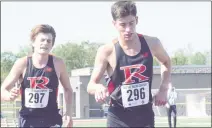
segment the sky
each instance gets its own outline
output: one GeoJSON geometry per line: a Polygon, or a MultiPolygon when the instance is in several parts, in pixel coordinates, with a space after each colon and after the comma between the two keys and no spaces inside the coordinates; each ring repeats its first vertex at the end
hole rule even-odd
{"type": "MultiPolygon", "coordinates": [[[[99,2],[91,1],[87,2],[83,1],[79,2],[55,2],[43,2],[39,1],[35,2],[28,2],[1,2],[1,52],[7,51],[18,52],[20,46],[27,45],[29,44],[29,37],[31,29],[38,24],[50,24],[55,28],[57,35],[55,44],[57,45],[62,43],[71,42],[78,42],[85,41],[105,43],[110,43],[113,38],[117,36],[117,32],[112,24],[112,18],[110,9],[113,2],[105,2],[103,1],[99,2]]],[[[137,8],[137,13],[139,20],[137,26],[137,32],[146,35],[158,37],[169,54],[172,55],[177,50],[186,48],[189,44],[194,51],[211,51],[211,2],[136,2],[137,8]]]]}

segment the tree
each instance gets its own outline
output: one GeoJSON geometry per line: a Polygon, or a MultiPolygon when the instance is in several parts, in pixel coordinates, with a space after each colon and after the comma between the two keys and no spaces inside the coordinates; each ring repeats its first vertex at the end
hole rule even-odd
{"type": "Polygon", "coordinates": [[[72,43],[70,42],[56,46],[52,52],[56,55],[60,57],[65,61],[67,68],[69,72],[73,69],[80,68],[88,67],[89,66],[93,66],[95,58],[96,52],[98,48],[101,44],[93,43],[87,42],[89,41],[85,41],[78,44],[76,43],[72,43]]]}
{"type": "Polygon", "coordinates": [[[210,65],[211,67],[211,52],[207,51],[205,52],[204,53],[204,54],[206,58],[206,65],[210,65]]]}
{"type": "Polygon", "coordinates": [[[188,58],[185,54],[185,53],[183,49],[179,49],[177,52],[176,51],[174,55],[171,59],[172,65],[187,65],[188,63],[188,58]]]}
{"type": "Polygon", "coordinates": [[[9,73],[14,63],[17,59],[17,56],[11,52],[5,52],[1,53],[1,84],[2,82],[6,77],[9,73]]]}
{"type": "Polygon", "coordinates": [[[206,55],[204,55],[204,54],[200,52],[196,52],[196,53],[189,57],[191,64],[198,65],[205,65],[207,60],[206,55]]]}
{"type": "Polygon", "coordinates": [[[20,49],[18,53],[15,55],[19,58],[20,58],[30,54],[32,52],[32,48],[28,45],[25,45],[19,48],[20,49]]]}
{"type": "Polygon", "coordinates": [[[82,42],[82,45],[84,45],[86,53],[85,57],[86,59],[86,64],[83,66],[88,67],[92,67],[94,64],[96,53],[98,49],[101,45],[104,45],[100,43],[91,43],[88,41],[86,42],[82,42]]]}

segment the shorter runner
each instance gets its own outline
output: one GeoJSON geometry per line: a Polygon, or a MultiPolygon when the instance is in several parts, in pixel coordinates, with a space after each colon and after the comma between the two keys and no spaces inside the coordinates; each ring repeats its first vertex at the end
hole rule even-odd
{"type": "Polygon", "coordinates": [[[30,38],[32,42],[33,54],[30,56],[23,57],[17,60],[13,66],[9,74],[4,81],[1,86],[1,101],[14,101],[21,92],[21,107],[19,121],[19,127],[43,127],[62,126],[62,117],[59,113],[57,98],[59,81],[60,81],[64,89],[65,100],[66,108],[64,116],[65,121],[67,121],[67,127],[72,127],[72,114],[71,110],[72,98],[72,89],[70,83],[69,77],[63,60],[55,56],[49,54],[55,42],[56,34],[53,26],[41,24],[32,29],[30,38]],[[23,79],[19,88],[18,86],[12,87],[20,78],[21,77],[23,79]],[[13,88],[10,91],[9,88],[13,88]]]}

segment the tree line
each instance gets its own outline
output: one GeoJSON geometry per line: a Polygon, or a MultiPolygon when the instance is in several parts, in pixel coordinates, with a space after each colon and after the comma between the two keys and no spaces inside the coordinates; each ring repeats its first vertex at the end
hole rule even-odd
{"type": "MultiPolygon", "coordinates": [[[[52,51],[52,54],[60,57],[64,60],[67,67],[67,69],[69,73],[74,69],[88,67],[92,67],[94,64],[95,56],[98,48],[104,44],[86,41],[82,41],[84,42],[78,43],[68,42],[64,44],[62,44],[56,45],[52,51]]],[[[186,53],[186,49],[180,49],[172,56],[171,57],[172,65],[210,65],[211,63],[211,52],[193,52],[191,51],[186,53]]],[[[1,82],[3,81],[10,71],[14,63],[17,59],[27,55],[31,52],[31,47],[29,46],[22,46],[19,51],[18,53],[6,52],[1,53],[1,82]]],[[[159,64],[155,58],[153,62],[154,66],[158,66],[159,64]]]]}

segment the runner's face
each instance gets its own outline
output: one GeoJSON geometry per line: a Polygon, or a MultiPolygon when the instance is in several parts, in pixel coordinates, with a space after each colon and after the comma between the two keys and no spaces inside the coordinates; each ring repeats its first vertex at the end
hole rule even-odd
{"type": "Polygon", "coordinates": [[[124,41],[131,41],[134,37],[136,34],[136,26],[138,21],[138,17],[136,15],[136,17],[132,15],[128,15],[128,16],[118,19],[115,21],[113,21],[113,23],[119,34],[122,39],[124,39],[124,41]]]}
{"type": "Polygon", "coordinates": [[[32,44],[33,48],[34,46],[34,52],[41,54],[48,54],[51,50],[53,45],[53,41],[52,43],[53,39],[52,34],[48,33],[39,33],[36,37],[33,43],[32,44]]]}

